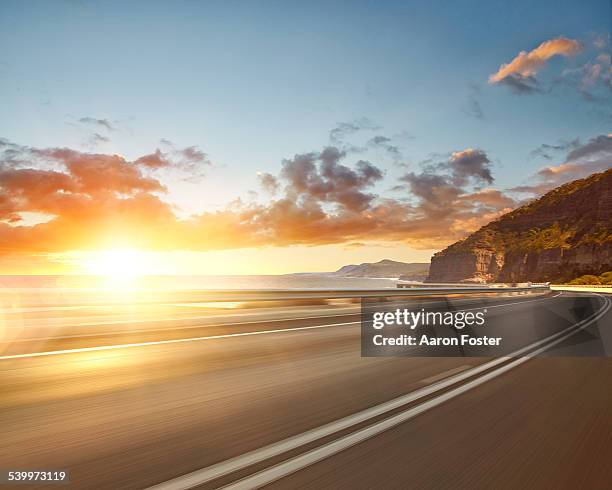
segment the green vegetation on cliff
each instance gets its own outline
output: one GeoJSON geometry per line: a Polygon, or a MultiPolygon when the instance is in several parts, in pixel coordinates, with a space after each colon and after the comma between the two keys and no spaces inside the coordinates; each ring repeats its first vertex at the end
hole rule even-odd
{"type": "Polygon", "coordinates": [[[501,217],[483,227],[463,240],[434,255],[428,281],[435,282],[473,280],[482,282],[559,281],[568,281],[586,274],[598,276],[612,268],[612,169],[563,185],[501,217]]]}
{"type": "Polygon", "coordinates": [[[551,191],[540,198],[498,218],[465,239],[447,248],[445,252],[464,251],[477,247],[496,251],[513,252],[543,250],[557,248],[569,248],[583,244],[601,244],[612,241],[611,215],[606,213],[592,213],[599,205],[594,187],[612,187],[612,169],[605,172],[594,174],[587,178],[573,181],[551,191]]]}
{"type": "Polygon", "coordinates": [[[603,273],[599,276],[591,275],[584,275],[577,278],[569,282],[570,285],[612,285],[612,271],[603,273]]]}

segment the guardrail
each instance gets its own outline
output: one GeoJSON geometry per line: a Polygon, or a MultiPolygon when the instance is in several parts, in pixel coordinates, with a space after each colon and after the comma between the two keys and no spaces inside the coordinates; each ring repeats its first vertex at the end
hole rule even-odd
{"type": "Polygon", "coordinates": [[[603,284],[590,285],[586,284],[580,285],[576,284],[572,285],[568,284],[552,284],[551,287],[558,288],[605,288],[612,289],[612,284],[603,285],[603,284]]]}
{"type": "Polygon", "coordinates": [[[521,292],[525,293],[538,291],[542,292],[551,290],[548,286],[538,286],[534,287],[498,287],[494,288],[484,287],[470,287],[436,288],[436,287],[371,289],[364,290],[360,289],[346,290],[322,290],[318,289],[298,290],[225,290],[200,292],[201,296],[198,301],[217,302],[262,301],[279,301],[303,299],[329,299],[387,297],[460,294],[500,294],[521,292]]]}
{"type": "Polygon", "coordinates": [[[429,289],[436,288],[461,289],[474,289],[483,288],[494,289],[501,288],[506,289],[510,287],[519,288],[547,287],[551,285],[548,282],[544,283],[522,282],[512,283],[491,283],[484,285],[481,283],[463,283],[459,284],[455,283],[425,283],[425,286],[421,283],[397,281],[396,286],[399,288],[425,288],[429,289]]]}
{"type": "Polygon", "coordinates": [[[16,307],[49,307],[123,305],[221,303],[239,302],[243,303],[297,301],[371,298],[380,297],[439,296],[454,294],[471,295],[545,292],[550,290],[548,286],[526,287],[456,287],[431,287],[368,289],[349,289],[337,290],[333,289],[253,290],[140,290],[127,292],[115,291],[42,291],[38,290],[5,292],[0,293],[0,311],[4,306],[16,307]]]}

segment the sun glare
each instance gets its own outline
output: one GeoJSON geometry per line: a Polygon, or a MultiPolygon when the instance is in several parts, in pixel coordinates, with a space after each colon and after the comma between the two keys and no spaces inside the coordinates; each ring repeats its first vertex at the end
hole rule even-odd
{"type": "Polygon", "coordinates": [[[84,267],[89,274],[104,276],[121,280],[129,280],[148,273],[148,263],[146,255],[142,252],[132,249],[112,249],[101,251],[93,254],[86,260],[84,267]]]}

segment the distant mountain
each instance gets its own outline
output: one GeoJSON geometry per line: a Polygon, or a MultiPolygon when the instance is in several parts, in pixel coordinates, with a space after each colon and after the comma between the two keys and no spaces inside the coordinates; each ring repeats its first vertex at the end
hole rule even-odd
{"type": "Polygon", "coordinates": [[[382,278],[398,278],[402,275],[405,280],[412,280],[416,281],[423,280],[427,277],[429,267],[429,263],[406,263],[385,259],[375,263],[364,263],[356,265],[345,265],[336,271],[328,274],[339,277],[359,277],[382,278]]]}
{"type": "Polygon", "coordinates": [[[586,274],[599,275],[612,270],[612,169],[564,185],[549,192],[540,198],[505,215],[490,223],[461,241],[457,242],[433,256],[427,282],[511,282],[540,281],[565,282],[586,274]]]}

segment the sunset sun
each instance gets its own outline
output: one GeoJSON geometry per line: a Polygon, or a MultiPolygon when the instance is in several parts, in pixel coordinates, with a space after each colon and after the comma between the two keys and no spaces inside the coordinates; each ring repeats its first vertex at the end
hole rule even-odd
{"type": "Polygon", "coordinates": [[[111,249],[95,252],[83,260],[83,268],[90,274],[104,276],[121,280],[126,280],[149,273],[148,261],[145,253],[135,249],[117,248],[119,249],[111,249]]]}

